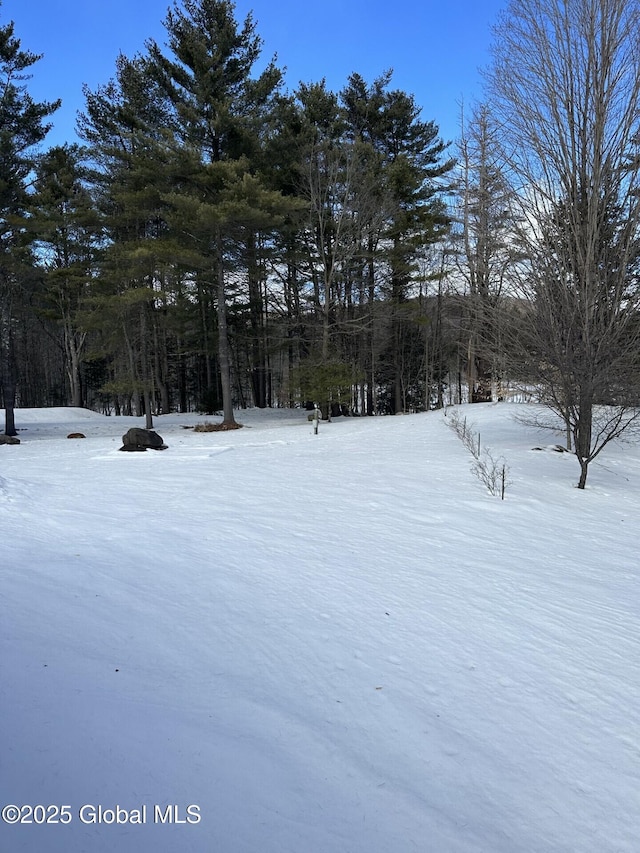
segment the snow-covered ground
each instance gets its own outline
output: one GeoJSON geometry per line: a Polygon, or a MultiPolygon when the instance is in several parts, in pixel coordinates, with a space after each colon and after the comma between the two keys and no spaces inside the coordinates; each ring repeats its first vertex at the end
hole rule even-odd
{"type": "Polygon", "coordinates": [[[10,853],[577,853],[636,853],[640,848],[640,446],[614,446],[592,465],[587,491],[577,491],[578,465],[571,455],[531,450],[560,440],[515,422],[522,405],[468,406],[463,411],[495,456],[504,456],[510,470],[506,501],[491,496],[471,472],[472,459],[441,412],[393,418],[339,419],[314,433],[303,412],[238,412],[244,430],[202,434],[181,428],[205,418],[175,414],[154,419],[168,451],[119,453],[121,435],[138,420],[75,410],[20,410],[16,414],[22,445],[0,448],[0,660],[3,720],[0,735],[0,805],[60,807],[19,812],[33,823],[8,824],[17,814],[9,807],[0,826],[0,850],[10,853]],[[86,440],[67,440],[71,431],[82,431],[86,440]]]}

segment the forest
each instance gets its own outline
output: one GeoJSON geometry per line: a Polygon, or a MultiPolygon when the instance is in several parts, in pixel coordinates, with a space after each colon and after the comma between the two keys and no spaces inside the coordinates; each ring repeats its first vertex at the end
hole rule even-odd
{"type": "Polygon", "coordinates": [[[369,82],[355,71],[335,93],[321,80],[287,92],[277,63],[263,61],[260,36],[251,15],[239,23],[232,0],[180,0],[166,14],[167,48],[149,39],[144,54],[118,58],[112,79],[93,91],[85,88],[77,142],[46,148],[47,129],[59,103],[34,103],[27,82],[38,57],[22,46],[11,22],[0,21],[0,389],[7,435],[15,434],[14,407],[81,405],[106,413],[147,416],[174,411],[221,412],[225,426],[235,426],[234,408],[319,406],[323,417],[391,414],[503,399],[516,392],[532,395],[558,413],[581,464],[583,488],[589,463],[605,445],[635,423],[640,385],[639,265],[640,163],[638,4],[627,0],[512,0],[497,24],[486,99],[461,115],[460,140],[446,145],[411,93],[395,89],[390,71],[369,82]]]}

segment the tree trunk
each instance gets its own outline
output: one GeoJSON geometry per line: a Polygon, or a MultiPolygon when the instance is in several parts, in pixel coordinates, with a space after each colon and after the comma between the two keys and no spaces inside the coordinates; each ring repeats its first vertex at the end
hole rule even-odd
{"type": "Polygon", "coordinates": [[[265,326],[266,314],[263,303],[261,272],[257,257],[257,241],[255,233],[251,233],[247,241],[247,264],[249,291],[249,300],[251,332],[250,353],[251,369],[250,373],[254,403],[257,408],[266,408],[268,404],[266,347],[265,340],[266,331],[265,326]]]}
{"type": "Polygon", "coordinates": [[[81,354],[87,334],[83,333],[75,332],[71,324],[70,318],[65,317],[64,322],[64,342],[67,359],[67,373],[71,398],[71,405],[78,408],[83,406],[82,386],[80,372],[80,366],[81,354]]]}
{"type": "Polygon", "coordinates": [[[224,273],[222,235],[218,230],[217,239],[217,309],[218,331],[218,354],[221,384],[223,408],[223,424],[235,425],[236,423],[233,412],[232,397],[230,352],[228,333],[224,273]]]}
{"type": "Polygon", "coordinates": [[[13,404],[9,405],[5,401],[5,427],[4,434],[8,436],[17,436],[17,431],[15,424],[14,408],[13,404]]]}
{"type": "Polygon", "coordinates": [[[16,395],[16,384],[14,360],[13,345],[13,338],[8,322],[5,327],[7,327],[6,344],[0,346],[0,383],[2,388],[3,400],[5,412],[5,434],[9,436],[17,436],[17,431],[15,425],[14,411],[16,395]]]}
{"type": "Polygon", "coordinates": [[[588,472],[588,465],[589,463],[587,459],[580,458],[579,461],[581,469],[579,481],[577,486],[580,490],[585,488],[588,472]]]}
{"type": "Polygon", "coordinates": [[[473,404],[491,402],[492,400],[491,388],[492,382],[492,372],[486,361],[478,352],[476,331],[470,335],[468,350],[468,402],[473,404]]]}
{"type": "Polygon", "coordinates": [[[402,354],[403,334],[402,323],[398,316],[397,308],[397,304],[392,305],[393,318],[392,322],[393,358],[393,371],[392,402],[393,414],[404,413],[403,373],[402,369],[403,363],[402,354]]]}
{"type": "Polygon", "coordinates": [[[148,388],[145,387],[143,394],[143,398],[145,410],[145,428],[149,430],[153,429],[154,425],[153,420],[152,403],[150,394],[148,388]]]}
{"type": "Polygon", "coordinates": [[[141,349],[140,357],[141,363],[142,392],[145,420],[145,428],[149,430],[153,429],[153,422],[150,361],[148,351],[148,345],[146,307],[144,303],[140,304],[140,327],[141,349]]]}
{"type": "Polygon", "coordinates": [[[575,452],[580,464],[581,472],[578,487],[580,489],[584,489],[587,480],[588,468],[591,457],[592,446],[593,395],[588,391],[582,391],[580,395],[580,407],[578,415],[578,422],[575,429],[575,452]]]}
{"type": "Polygon", "coordinates": [[[75,346],[68,342],[67,349],[69,358],[68,375],[71,397],[71,406],[78,408],[83,407],[82,389],[80,371],[79,355],[75,346]]]}

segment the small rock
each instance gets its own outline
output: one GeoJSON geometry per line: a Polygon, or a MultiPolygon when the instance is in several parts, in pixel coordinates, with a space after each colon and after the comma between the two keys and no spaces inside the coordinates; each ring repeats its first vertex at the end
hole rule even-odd
{"type": "Polygon", "coordinates": [[[20,445],[20,439],[14,436],[10,436],[5,434],[0,434],[0,445],[20,445]]]}

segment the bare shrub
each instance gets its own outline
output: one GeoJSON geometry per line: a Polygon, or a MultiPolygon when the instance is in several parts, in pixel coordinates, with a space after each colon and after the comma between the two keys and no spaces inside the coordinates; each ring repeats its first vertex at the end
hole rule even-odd
{"type": "Polygon", "coordinates": [[[503,457],[494,458],[489,448],[481,446],[480,433],[475,431],[472,425],[468,424],[465,416],[462,420],[455,410],[448,418],[448,424],[458,436],[474,459],[474,463],[471,470],[485,486],[491,495],[500,496],[504,501],[506,487],[509,483],[508,476],[509,470],[503,457]]]}

